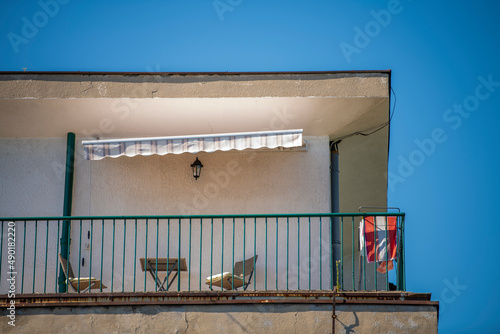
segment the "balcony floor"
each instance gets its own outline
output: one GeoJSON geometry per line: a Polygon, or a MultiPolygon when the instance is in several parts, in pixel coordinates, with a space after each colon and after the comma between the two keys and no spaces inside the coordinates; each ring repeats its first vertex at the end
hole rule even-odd
{"type": "MultiPolygon", "coordinates": [[[[46,294],[19,294],[15,296],[16,307],[39,307],[112,306],[135,305],[151,305],[224,304],[256,304],[263,303],[288,304],[333,304],[333,294],[331,290],[304,291],[289,291],[267,291],[263,292],[255,291],[238,291],[234,292],[226,291],[198,292],[148,292],[126,293],[68,293],[46,294]]],[[[395,304],[418,305],[432,305],[436,303],[431,300],[431,293],[415,293],[400,291],[341,291],[335,294],[335,304],[395,304]]],[[[7,295],[0,295],[0,307],[8,307],[10,300],[7,295]]]]}

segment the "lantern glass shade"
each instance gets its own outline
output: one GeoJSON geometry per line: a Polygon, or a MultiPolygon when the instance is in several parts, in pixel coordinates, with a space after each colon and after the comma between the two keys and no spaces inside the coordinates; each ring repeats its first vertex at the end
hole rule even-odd
{"type": "Polygon", "coordinates": [[[191,163],[191,165],[192,169],[194,178],[197,180],[200,176],[201,172],[201,168],[203,167],[202,163],[198,160],[198,156],[192,165],[191,163]]]}

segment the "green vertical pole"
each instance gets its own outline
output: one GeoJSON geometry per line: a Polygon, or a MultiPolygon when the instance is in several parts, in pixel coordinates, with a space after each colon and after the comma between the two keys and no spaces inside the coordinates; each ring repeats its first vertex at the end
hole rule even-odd
{"type": "Polygon", "coordinates": [[[300,217],[297,217],[297,269],[297,277],[298,281],[297,286],[297,290],[300,290],[300,217]]]}
{"type": "Polygon", "coordinates": [[[213,216],[211,219],[211,246],[210,265],[210,290],[212,290],[212,286],[213,278],[212,280],[213,272],[213,216]]]}
{"type": "Polygon", "coordinates": [[[203,251],[202,242],[202,233],[203,227],[202,222],[203,224],[203,219],[200,219],[200,238],[199,245],[200,243],[199,264],[199,291],[201,291],[201,279],[202,261],[202,249],[203,251]]]}
{"type": "MultiPolygon", "coordinates": [[[[253,253],[254,258],[253,263],[255,269],[255,265],[256,259],[255,261],[256,251],[256,222],[257,218],[255,216],[254,219],[254,255],[253,253]]],[[[254,290],[256,290],[256,281],[257,279],[256,274],[253,281],[254,285],[254,290]]]]}
{"type": "Polygon", "coordinates": [[[322,238],[322,217],[319,217],[319,259],[319,282],[320,290],[322,290],[322,243],[323,245],[322,238]]]}
{"type": "MultiPolygon", "coordinates": [[[[234,265],[234,255],[235,237],[235,219],[233,216],[232,233],[232,262],[234,265]]],[[[234,289],[234,267],[233,265],[232,272],[232,281],[231,283],[233,291],[234,289]]]]}
{"type": "MultiPolygon", "coordinates": [[[[49,222],[47,219],[46,226],[46,236],[45,255],[45,264],[44,283],[44,293],[46,293],[46,289],[47,271],[48,253],[48,242],[49,222]]],[[[1,255],[0,257],[1,259],[1,255]]],[[[1,269],[0,271],[1,273],[1,269]]]]}
{"type": "Polygon", "coordinates": [[[265,220],[265,291],[267,291],[267,273],[268,255],[268,217],[266,217],[265,220]]]}
{"type": "MultiPolygon", "coordinates": [[[[189,243],[188,262],[188,272],[191,272],[191,251],[192,229],[192,218],[189,218],[189,243]]],[[[188,291],[192,290],[190,289],[191,275],[189,275],[188,278],[188,291]]],[[[178,263],[180,261],[179,259],[178,263]]]]}
{"type": "Polygon", "coordinates": [[[289,283],[289,217],[287,217],[287,228],[286,233],[287,231],[286,242],[286,262],[287,260],[286,269],[286,290],[290,289],[289,288],[288,281],[289,283]]]}
{"type": "Polygon", "coordinates": [[[309,215],[308,220],[308,246],[309,262],[308,260],[309,267],[308,282],[309,280],[308,289],[311,290],[311,218],[309,215]]]}
{"type": "MultiPolygon", "coordinates": [[[[65,176],[64,203],[63,208],[63,216],[71,216],[72,208],[73,185],[74,171],[74,163],[75,141],[75,134],[70,132],[67,135],[66,163],[65,176]]],[[[61,245],[61,256],[66,259],[69,259],[70,233],[70,220],[64,220],[62,228],[61,245]]],[[[67,292],[67,286],[65,282],[66,279],[62,270],[60,270],[58,282],[59,282],[59,293],[67,292]]]]}

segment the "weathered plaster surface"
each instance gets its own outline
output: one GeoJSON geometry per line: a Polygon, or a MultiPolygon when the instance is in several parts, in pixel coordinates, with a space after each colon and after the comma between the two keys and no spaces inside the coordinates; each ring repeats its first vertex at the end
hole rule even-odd
{"type": "MultiPolygon", "coordinates": [[[[327,304],[252,304],[242,305],[235,305],[140,306],[92,307],[70,308],[33,308],[17,309],[16,328],[9,326],[5,320],[0,323],[0,332],[7,333],[216,333],[332,333],[332,306],[327,304]]],[[[437,333],[437,311],[435,306],[381,305],[337,305],[335,333],[437,333]]]]}
{"type": "Polygon", "coordinates": [[[79,75],[71,74],[56,74],[48,76],[39,74],[25,75],[0,75],[0,98],[118,98],[122,97],[133,98],[173,97],[177,98],[188,97],[257,97],[332,96],[341,97],[364,96],[388,96],[388,73],[375,73],[295,74],[266,74],[214,75],[194,74],[186,75],[172,74],[168,75],[148,74],[133,75],[115,74],[83,74],[79,75]]]}

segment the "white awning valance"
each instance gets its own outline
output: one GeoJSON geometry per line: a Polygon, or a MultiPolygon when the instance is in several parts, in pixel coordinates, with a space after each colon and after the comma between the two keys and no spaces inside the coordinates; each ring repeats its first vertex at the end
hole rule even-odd
{"type": "Polygon", "coordinates": [[[290,148],[303,146],[302,129],[294,130],[268,131],[203,135],[187,136],[156,137],[150,138],[135,138],[83,141],[85,155],[85,159],[90,160],[100,160],[106,157],[110,157],[114,158],[122,156],[132,157],[138,155],[147,156],[157,154],[157,155],[191,153],[237,150],[269,148],[290,148]]]}

